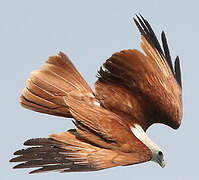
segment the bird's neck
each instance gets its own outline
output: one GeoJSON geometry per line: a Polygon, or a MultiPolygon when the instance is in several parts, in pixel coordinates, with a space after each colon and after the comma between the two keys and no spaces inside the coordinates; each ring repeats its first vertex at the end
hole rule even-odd
{"type": "Polygon", "coordinates": [[[137,124],[134,124],[134,126],[131,126],[131,130],[134,135],[144,144],[151,150],[152,154],[153,154],[160,150],[159,146],[152,141],[147,135],[141,126],[137,124]]]}

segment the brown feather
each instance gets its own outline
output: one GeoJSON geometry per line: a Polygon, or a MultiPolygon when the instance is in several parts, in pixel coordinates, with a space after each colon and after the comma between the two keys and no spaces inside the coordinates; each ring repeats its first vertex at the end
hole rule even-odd
{"type": "MultiPolygon", "coordinates": [[[[30,78],[26,81],[26,88],[22,92],[20,100],[22,106],[28,109],[43,113],[66,117],[71,117],[70,113],[68,109],[68,105],[66,103],[65,98],[70,94],[76,94],[76,96],[83,96],[87,97],[93,96],[92,91],[68,58],[61,52],[56,56],[49,57],[48,61],[44,64],[40,70],[33,71],[30,78]]],[[[87,102],[91,100],[91,98],[87,98],[87,102]]]]}
{"type": "Polygon", "coordinates": [[[76,130],[72,130],[67,132],[56,134],[51,135],[50,138],[41,138],[31,139],[23,144],[33,147],[17,151],[14,155],[20,155],[10,160],[12,162],[23,162],[13,168],[40,168],[29,172],[32,173],[36,173],[52,171],[65,172],[72,172],[91,171],[98,170],[111,167],[125,165],[143,162],[150,160],[151,156],[150,152],[146,153],[135,151],[137,152],[126,153],[116,150],[112,150],[101,148],[85,142],[75,136],[74,131],[76,130]]]}
{"type": "Polygon", "coordinates": [[[101,103],[110,110],[113,106],[110,102],[114,102],[114,113],[128,113],[136,118],[137,122],[145,129],[154,123],[163,123],[175,129],[179,127],[182,119],[182,107],[181,88],[180,71],[179,60],[176,61],[175,69],[176,75],[173,74],[173,66],[171,66],[170,56],[165,35],[163,34],[163,43],[165,54],[163,53],[155,35],[147,21],[143,21],[139,19],[140,24],[135,20],[138,27],[142,35],[142,41],[141,46],[146,55],[136,50],[124,50],[118,53],[113,54],[103,65],[99,72],[99,81],[96,82],[96,92],[98,97],[103,99],[101,103]],[[115,100],[123,94],[120,90],[118,93],[118,85],[129,91],[130,97],[124,99],[123,102],[115,100]],[[116,93],[106,98],[107,94],[110,94],[109,91],[116,91],[116,93]],[[111,85],[111,90],[102,86],[106,86],[109,82],[111,85]],[[134,107],[136,103],[136,108],[132,108],[129,112],[129,106],[134,107]],[[144,115],[144,117],[140,119],[140,115],[144,115]]]}
{"type": "MultiPolygon", "coordinates": [[[[122,117],[99,106],[89,105],[81,101],[79,101],[73,98],[69,98],[68,100],[69,108],[70,111],[77,123],[83,124],[85,128],[85,131],[92,132],[92,134],[96,134],[103,140],[108,143],[108,146],[105,146],[105,148],[110,148],[119,150],[125,152],[135,151],[139,151],[140,149],[144,149],[147,147],[141,143],[132,133],[130,129],[131,124],[128,123],[130,122],[124,118],[126,117],[122,117]]],[[[96,143],[99,142],[98,146],[103,146],[97,139],[93,139],[92,143],[96,143]]],[[[91,141],[91,137],[89,135],[87,140],[91,141]]]]}
{"type": "Polygon", "coordinates": [[[146,121],[147,117],[147,115],[144,110],[144,109],[148,108],[146,103],[143,102],[141,96],[139,96],[134,92],[126,88],[122,85],[110,82],[105,82],[97,81],[95,84],[95,88],[97,93],[96,95],[99,100],[103,105],[105,108],[113,112],[122,117],[128,116],[126,118],[131,124],[136,123],[141,125],[144,130],[146,130],[149,125],[150,125],[148,121],[146,121]]]}
{"type": "Polygon", "coordinates": [[[162,31],[162,39],[163,51],[152,28],[146,19],[145,19],[140,15],[133,19],[141,34],[141,46],[146,55],[136,50],[124,50],[118,53],[114,53],[103,65],[100,69],[99,74],[99,79],[96,83],[96,93],[103,106],[121,115],[127,114],[135,118],[138,124],[139,124],[146,130],[152,123],[162,123],[168,125],[176,130],[180,126],[182,117],[182,108],[181,75],[179,58],[177,57],[175,61],[175,68],[174,70],[165,33],[162,31]],[[124,94],[128,92],[128,96],[124,94]]]}

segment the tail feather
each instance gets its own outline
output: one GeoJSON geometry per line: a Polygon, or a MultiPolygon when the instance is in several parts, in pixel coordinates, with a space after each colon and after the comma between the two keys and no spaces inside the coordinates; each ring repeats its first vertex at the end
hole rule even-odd
{"type": "Polygon", "coordinates": [[[77,70],[69,59],[64,53],[61,52],[57,55],[59,56],[55,56],[49,57],[49,58],[47,62],[48,64],[52,64],[56,66],[66,70],[67,68],[67,71],[63,71],[66,73],[66,77],[65,77],[67,80],[67,76],[72,75],[72,78],[76,79],[75,80],[75,82],[79,82],[79,87],[80,87],[86,91],[91,91],[90,87],[88,85],[77,70]]]}
{"type": "Polygon", "coordinates": [[[20,98],[20,102],[23,107],[37,112],[44,113],[52,115],[60,116],[65,117],[72,117],[67,107],[63,106],[59,106],[56,108],[51,108],[47,106],[44,106],[40,104],[35,103],[37,102],[30,101],[30,99],[26,99],[23,94],[20,98]]]}
{"type": "Polygon", "coordinates": [[[46,63],[42,66],[40,70],[33,71],[30,77],[26,83],[26,88],[22,92],[20,100],[22,106],[28,109],[39,112],[54,115],[66,117],[71,117],[66,101],[69,94],[76,94],[80,96],[87,96],[88,94],[92,95],[92,91],[68,58],[67,56],[60,52],[57,56],[53,56],[48,59],[46,63]]]}

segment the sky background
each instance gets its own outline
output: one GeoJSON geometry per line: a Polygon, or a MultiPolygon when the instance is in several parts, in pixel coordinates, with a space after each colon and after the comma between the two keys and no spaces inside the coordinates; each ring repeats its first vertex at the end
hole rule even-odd
{"type": "Polygon", "coordinates": [[[6,1],[0,0],[0,58],[1,66],[0,74],[1,90],[0,97],[1,115],[0,138],[1,142],[0,155],[0,180],[11,180],[15,179],[26,180],[32,180],[71,179],[75,180],[84,179],[90,180],[111,179],[118,180],[125,179],[154,180],[158,179],[165,180],[169,179],[182,180],[188,179],[193,180],[198,179],[199,141],[199,135],[198,130],[199,122],[198,117],[199,63],[198,56],[199,48],[198,44],[199,38],[199,12],[198,10],[199,4],[197,0],[182,1],[180,0],[167,0],[163,1],[157,0],[125,0],[121,1],[113,0],[102,0],[98,1],[90,0],[75,0],[71,1],[67,0],[28,0],[6,1]],[[23,148],[22,144],[26,139],[37,137],[47,137],[50,133],[62,132],[72,127],[71,120],[29,111],[20,107],[18,99],[21,91],[31,71],[39,68],[50,55],[54,55],[61,51],[65,52],[70,58],[86,80],[91,86],[96,79],[96,75],[100,65],[113,53],[125,49],[134,48],[139,49],[139,34],[132,20],[135,13],[141,13],[153,26],[158,36],[163,28],[168,37],[170,47],[173,57],[179,55],[181,60],[183,87],[184,113],[182,125],[177,131],[163,125],[153,125],[147,133],[164,151],[167,164],[164,169],[152,162],[125,167],[120,167],[89,173],[68,173],[63,174],[55,173],[49,173],[33,175],[28,175],[29,169],[13,170],[14,163],[8,163],[9,159],[13,157],[12,153],[18,149],[23,148]]]}

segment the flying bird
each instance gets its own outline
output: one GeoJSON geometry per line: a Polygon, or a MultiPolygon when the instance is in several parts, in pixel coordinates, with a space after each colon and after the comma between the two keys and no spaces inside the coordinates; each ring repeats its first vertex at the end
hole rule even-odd
{"type": "Polygon", "coordinates": [[[172,62],[165,33],[161,32],[161,45],[159,42],[151,26],[147,20],[140,15],[136,15],[134,21],[141,34],[141,46],[143,53],[134,49],[124,50],[114,53],[101,67],[98,72],[98,78],[95,84],[95,91],[92,90],[65,54],[61,52],[55,56],[51,56],[41,68],[32,72],[30,77],[26,82],[26,86],[23,90],[20,98],[20,102],[23,107],[37,112],[70,118],[73,118],[75,128],[64,132],[49,135],[49,138],[35,138],[27,140],[24,144],[28,148],[19,150],[14,153],[15,157],[10,160],[12,162],[21,162],[13,168],[38,168],[29,173],[35,173],[52,171],[65,172],[71,172],[94,171],[117,166],[123,166],[152,161],[158,163],[161,167],[165,167],[164,154],[160,147],[153,142],[146,134],[146,130],[154,123],[161,123],[176,129],[180,126],[182,117],[182,89],[180,63],[179,57],[177,56],[174,63],[172,62]]]}

